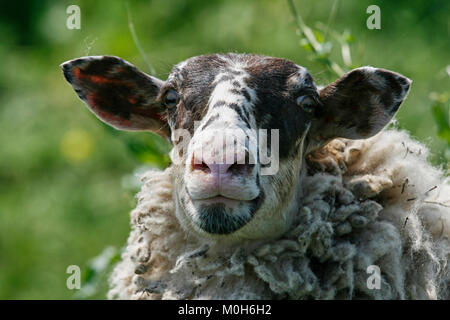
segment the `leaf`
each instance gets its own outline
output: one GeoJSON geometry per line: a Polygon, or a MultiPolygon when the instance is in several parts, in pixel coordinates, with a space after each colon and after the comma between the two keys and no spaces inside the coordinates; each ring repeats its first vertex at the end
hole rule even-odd
{"type": "Polygon", "coordinates": [[[120,260],[121,251],[122,250],[112,246],[108,246],[97,256],[90,260],[83,274],[82,282],[82,286],[80,290],[75,294],[74,298],[79,299],[86,299],[91,297],[95,295],[98,291],[102,282],[112,266],[120,260]]]}
{"type": "Polygon", "coordinates": [[[170,144],[156,134],[151,133],[118,131],[103,123],[103,126],[107,132],[123,141],[127,148],[140,163],[150,163],[162,168],[166,167],[170,161],[168,154],[170,150],[170,144]]]}
{"type": "Polygon", "coordinates": [[[310,52],[313,51],[313,48],[306,38],[302,38],[300,41],[300,46],[305,49],[305,50],[310,52]]]}
{"type": "Polygon", "coordinates": [[[353,35],[347,30],[345,30],[343,34],[343,38],[346,43],[349,44],[353,42],[354,42],[355,39],[353,35]]]}
{"type": "Polygon", "coordinates": [[[449,114],[450,110],[449,105],[446,105],[438,102],[433,105],[432,110],[433,116],[437,125],[438,129],[438,133],[437,134],[440,138],[444,140],[450,145],[450,122],[449,118],[450,118],[449,114]]]}
{"type": "Polygon", "coordinates": [[[322,33],[318,30],[314,30],[313,32],[315,37],[317,41],[317,42],[322,43],[324,42],[324,37],[322,33]]]}

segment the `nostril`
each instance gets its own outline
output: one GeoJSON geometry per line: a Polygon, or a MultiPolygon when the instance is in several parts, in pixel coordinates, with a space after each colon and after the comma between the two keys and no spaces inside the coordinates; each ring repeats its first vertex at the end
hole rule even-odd
{"type": "Polygon", "coordinates": [[[192,169],[195,170],[204,171],[202,172],[210,173],[211,171],[208,165],[203,161],[200,163],[196,163],[193,161],[192,165],[192,169]]]}
{"type": "Polygon", "coordinates": [[[248,169],[249,165],[247,164],[242,164],[234,163],[228,168],[227,172],[234,173],[245,173],[248,169]]]}
{"type": "Polygon", "coordinates": [[[255,165],[250,161],[251,159],[250,152],[246,151],[242,154],[237,154],[236,156],[233,164],[229,165],[227,172],[234,174],[249,174],[253,169],[255,165]]]}
{"type": "Polygon", "coordinates": [[[250,174],[255,166],[254,164],[250,163],[250,157],[247,151],[245,154],[235,154],[234,159],[227,163],[225,159],[225,163],[215,162],[218,159],[205,157],[201,154],[199,155],[195,153],[191,159],[191,170],[195,172],[202,172],[207,174],[216,175],[234,174],[241,175],[246,175],[250,174]]]}

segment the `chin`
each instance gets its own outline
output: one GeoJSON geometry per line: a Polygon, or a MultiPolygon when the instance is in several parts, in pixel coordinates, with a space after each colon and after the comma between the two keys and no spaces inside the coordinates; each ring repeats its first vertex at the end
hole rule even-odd
{"type": "Polygon", "coordinates": [[[184,204],[185,215],[191,222],[201,233],[205,233],[209,235],[231,235],[249,223],[257,212],[262,202],[262,197],[258,197],[252,200],[247,201],[231,199],[223,196],[215,196],[217,197],[199,200],[191,200],[184,204]]]}

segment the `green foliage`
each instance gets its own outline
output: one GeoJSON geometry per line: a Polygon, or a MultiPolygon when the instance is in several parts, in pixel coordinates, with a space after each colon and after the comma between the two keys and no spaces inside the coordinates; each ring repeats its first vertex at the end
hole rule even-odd
{"type": "Polygon", "coordinates": [[[167,167],[170,161],[168,154],[170,150],[170,144],[158,135],[152,133],[132,134],[118,131],[107,125],[103,124],[108,133],[122,141],[125,145],[130,153],[141,163],[155,166],[161,169],[167,167]]]}
{"type": "Polygon", "coordinates": [[[82,286],[81,290],[75,293],[74,297],[75,299],[102,298],[102,296],[98,297],[104,291],[106,282],[107,282],[107,277],[114,265],[120,260],[121,250],[118,249],[112,246],[108,246],[97,256],[89,261],[87,265],[83,270],[85,270],[82,276],[82,286]]]}
{"type": "Polygon", "coordinates": [[[444,157],[447,163],[445,169],[447,170],[447,174],[450,173],[450,94],[447,92],[440,94],[433,91],[430,95],[431,100],[433,101],[432,108],[432,112],[437,128],[437,136],[447,143],[447,147],[445,150],[444,157]]]}
{"type": "Polygon", "coordinates": [[[438,131],[437,132],[438,137],[439,137],[448,143],[450,147],[450,113],[449,94],[447,93],[442,94],[432,93],[430,96],[433,101],[432,110],[434,118],[436,122],[438,131]]]}
{"type": "MultiPolygon", "coordinates": [[[[287,0],[288,5],[297,27],[297,34],[301,36],[300,45],[306,50],[311,52],[310,59],[320,64],[328,70],[334,72],[338,76],[342,76],[346,71],[338,64],[329,57],[333,46],[332,42],[325,42],[325,38],[321,31],[312,29],[304,23],[303,19],[297,11],[295,4],[293,0],[287,0]]],[[[348,43],[342,40],[341,45],[345,45],[348,43]]]]}

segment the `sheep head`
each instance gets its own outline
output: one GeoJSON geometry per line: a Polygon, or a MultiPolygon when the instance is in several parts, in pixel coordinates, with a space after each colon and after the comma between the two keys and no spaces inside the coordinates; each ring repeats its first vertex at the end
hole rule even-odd
{"type": "Polygon", "coordinates": [[[335,138],[363,139],[376,135],[391,119],[408,93],[411,81],[402,75],[386,70],[368,67],[354,69],[321,90],[317,89],[311,76],[305,68],[285,59],[245,54],[219,54],[193,57],[175,66],[166,81],[147,75],[120,58],[108,56],[84,57],[61,64],[65,77],[88,107],[99,119],[120,130],[154,131],[171,142],[177,217],[184,228],[203,238],[230,242],[279,236],[287,230],[298,208],[297,197],[301,192],[301,172],[306,154],[335,138]]]}

